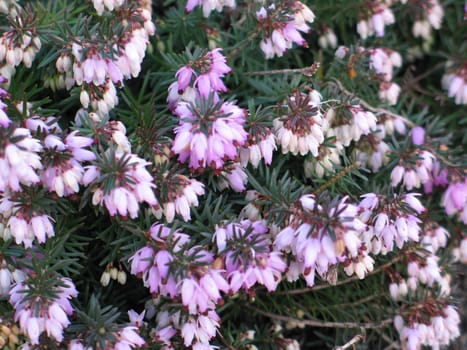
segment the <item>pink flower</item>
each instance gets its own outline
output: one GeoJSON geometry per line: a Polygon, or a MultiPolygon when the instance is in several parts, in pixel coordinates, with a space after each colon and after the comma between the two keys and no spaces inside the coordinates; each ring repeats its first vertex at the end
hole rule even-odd
{"type": "Polygon", "coordinates": [[[183,324],[181,327],[181,335],[184,341],[184,346],[192,346],[193,349],[212,349],[209,345],[209,340],[216,336],[216,332],[220,325],[220,319],[214,310],[210,310],[204,315],[190,315],[188,319],[183,324]]]}
{"type": "Polygon", "coordinates": [[[236,163],[235,163],[225,168],[225,170],[220,174],[222,175],[219,185],[221,189],[229,187],[237,192],[241,192],[245,191],[248,180],[248,176],[245,172],[243,167],[236,163]],[[225,177],[226,182],[222,178],[225,177]]]}
{"type": "Polygon", "coordinates": [[[414,145],[419,146],[423,145],[425,141],[425,129],[419,126],[416,126],[412,128],[412,141],[414,145]]]}
{"type": "Polygon", "coordinates": [[[361,247],[363,242],[360,237],[367,226],[357,218],[358,207],[346,202],[347,198],[342,199],[337,206],[325,209],[318,203],[313,195],[305,195],[300,198],[300,208],[301,212],[300,219],[290,218],[291,223],[278,233],[274,241],[274,246],[281,250],[290,251],[294,262],[288,267],[287,276],[289,280],[294,280],[302,274],[308,286],[313,286],[316,272],[325,279],[330,268],[340,262],[357,259],[361,259],[355,270],[352,265],[352,270],[346,270],[350,274],[358,271],[359,276],[364,276],[365,272],[372,268],[371,259],[366,258],[361,247]],[[333,234],[335,238],[331,238],[333,234]]]}
{"type": "Polygon", "coordinates": [[[38,294],[33,280],[26,279],[25,281],[17,283],[10,291],[10,303],[15,307],[15,321],[19,322],[20,328],[23,333],[28,336],[30,342],[34,345],[39,344],[39,337],[42,333],[46,332],[48,336],[59,342],[63,341],[63,331],[70,323],[67,315],[72,314],[73,310],[68,300],[77,296],[77,292],[71,280],[67,278],[60,278],[60,284],[64,284],[64,287],[55,287],[53,292],[57,295],[52,298],[38,294]],[[37,293],[33,298],[26,298],[27,294],[24,292],[37,293]]]}
{"type": "Polygon", "coordinates": [[[399,249],[408,241],[419,242],[421,229],[420,225],[421,221],[411,213],[414,211],[419,214],[425,211],[424,205],[415,197],[419,195],[411,192],[400,196],[394,194],[394,198],[380,197],[378,203],[374,202],[369,206],[366,198],[361,202],[359,206],[361,210],[365,210],[360,216],[369,226],[365,238],[365,243],[371,252],[375,254],[386,253],[394,249],[394,242],[399,249]],[[392,210],[388,210],[389,206],[392,210]],[[410,208],[408,211],[407,206],[410,208]]]}
{"type": "Polygon", "coordinates": [[[40,179],[36,171],[42,168],[42,164],[38,153],[43,149],[38,140],[32,137],[28,129],[17,128],[12,124],[7,128],[0,127],[0,139],[3,140],[0,147],[0,169],[2,169],[0,176],[0,192],[4,192],[8,190],[17,191],[21,190],[20,184],[29,185],[40,182],[40,179]]]}
{"type": "Polygon", "coordinates": [[[195,73],[193,69],[189,66],[184,66],[177,71],[176,76],[178,80],[178,89],[179,93],[184,91],[191,82],[191,79],[194,73],[195,73]]]}
{"type": "Polygon", "coordinates": [[[452,182],[448,187],[444,193],[442,197],[441,204],[445,209],[446,213],[450,216],[458,215],[461,220],[467,225],[467,177],[464,177],[464,181],[452,182]]]}
{"type": "Polygon", "coordinates": [[[223,7],[228,7],[235,8],[236,6],[235,0],[188,0],[185,9],[186,12],[191,12],[197,6],[202,6],[203,12],[204,17],[208,17],[211,12],[215,9],[216,11],[221,12],[223,7]]]}
{"type": "Polygon", "coordinates": [[[255,14],[265,37],[260,41],[260,47],[268,59],[276,56],[281,57],[295,43],[301,46],[306,46],[307,43],[300,32],[307,33],[311,27],[307,24],[313,22],[315,16],[311,10],[305,5],[299,1],[293,1],[286,7],[279,10],[273,4],[267,8],[263,7],[255,14]]]}
{"type": "Polygon", "coordinates": [[[274,291],[281,280],[282,274],[285,270],[286,266],[281,253],[273,251],[269,248],[269,236],[267,228],[262,221],[254,221],[244,220],[238,223],[231,223],[224,227],[218,227],[214,235],[214,240],[216,240],[219,252],[225,257],[226,271],[228,278],[230,290],[234,293],[242,288],[248,290],[256,284],[264,285],[270,292],[274,291]]]}
{"type": "MultiPolygon", "coordinates": [[[[8,97],[8,92],[0,88],[0,126],[7,127],[10,125],[11,121],[6,113],[8,106],[3,102],[3,98],[8,97]]],[[[4,83],[5,81],[4,76],[3,78],[0,74],[0,84],[4,83]]]]}
{"type": "MultiPolygon", "coordinates": [[[[447,90],[448,96],[455,99],[455,103],[459,105],[463,105],[467,104],[467,85],[466,70],[467,72],[465,61],[462,67],[455,70],[445,74],[442,79],[442,85],[443,89],[447,90]]],[[[446,63],[449,67],[450,62],[446,63]]]]}
{"type": "Polygon", "coordinates": [[[48,165],[41,171],[41,178],[50,191],[54,191],[59,197],[67,196],[71,194],[79,192],[79,186],[82,182],[82,178],[84,173],[82,162],[94,160],[95,156],[92,151],[84,149],[93,143],[93,139],[81,136],[77,136],[77,131],[73,131],[63,140],[59,135],[53,134],[47,135],[44,140],[44,146],[42,154],[43,162],[48,165]]]}
{"type": "Polygon", "coordinates": [[[187,65],[180,68],[176,74],[177,80],[176,84],[172,84],[169,89],[169,96],[168,101],[173,107],[176,102],[181,100],[192,101],[198,92],[203,98],[208,99],[211,94],[217,99],[217,92],[226,92],[227,88],[221,79],[228,73],[231,72],[231,68],[227,65],[225,56],[221,55],[221,49],[215,49],[206,53],[193,62],[191,62],[187,65]],[[181,97],[188,88],[190,96],[181,97]],[[192,86],[190,86],[193,75],[196,77],[192,86]],[[191,91],[192,87],[196,89],[191,91]]]}
{"type": "Polygon", "coordinates": [[[167,190],[167,202],[163,203],[163,211],[167,221],[169,223],[173,221],[176,213],[182,216],[183,220],[187,221],[191,220],[190,209],[191,206],[198,206],[198,196],[204,195],[204,184],[196,180],[192,179],[180,174],[175,174],[166,182],[167,190]]]}
{"type": "Polygon", "coordinates": [[[274,135],[270,133],[266,136],[258,135],[258,137],[253,137],[253,140],[249,142],[249,146],[246,148],[240,148],[240,157],[241,165],[245,167],[250,162],[254,168],[257,168],[261,159],[264,159],[264,164],[270,165],[272,161],[273,151],[277,149],[274,135]],[[259,140],[258,144],[256,139],[260,139],[259,140]]]}
{"type": "Polygon", "coordinates": [[[397,103],[401,88],[398,84],[390,82],[384,82],[380,84],[379,96],[380,100],[389,104],[389,105],[393,105],[397,104],[397,103]]]}
{"type": "Polygon", "coordinates": [[[152,206],[157,206],[158,202],[152,190],[155,186],[151,175],[144,167],[150,164],[134,154],[126,154],[110,152],[104,157],[100,158],[97,165],[87,166],[83,178],[84,185],[91,185],[94,193],[93,200],[93,205],[105,205],[111,216],[119,215],[134,218],[138,216],[139,207],[139,203],[144,202],[152,206]],[[110,176],[106,177],[101,175],[110,173],[110,176]],[[115,172],[115,164],[117,164],[117,175],[115,172]]]}
{"type": "Polygon", "coordinates": [[[172,151],[179,155],[179,161],[184,162],[189,159],[189,166],[194,169],[212,167],[219,170],[223,167],[225,160],[235,160],[238,151],[237,146],[245,144],[247,134],[243,127],[245,123],[245,111],[230,102],[219,102],[212,106],[207,106],[206,100],[196,100],[195,106],[191,107],[187,103],[181,102],[174,111],[180,118],[180,124],[175,130],[176,136],[172,147],[172,151]],[[211,120],[206,124],[207,118],[211,120]]]}
{"type": "Polygon", "coordinates": [[[314,157],[318,157],[318,148],[324,141],[324,134],[325,128],[323,118],[319,111],[318,104],[312,101],[312,96],[303,94],[298,92],[288,98],[288,109],[287,113],[273,121],[277,142],[281,145],[282,153],[288,153],[304,155],[311,153],[314,157]]]}

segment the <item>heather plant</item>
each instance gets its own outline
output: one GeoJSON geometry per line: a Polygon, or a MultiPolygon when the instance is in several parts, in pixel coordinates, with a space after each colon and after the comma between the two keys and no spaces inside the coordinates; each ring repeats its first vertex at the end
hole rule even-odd
{"type": "Polygon", "coordinates": [[[237,1],[233,0],[158,1],[142,0],[28,1],[0,0],[0,349],[128,350],[133,349],[240,349],[465,349],[465,312],[457,286],[467,263],[467,172],[466,168],[467,40],[467,4],[460,0],[237,1]]]}

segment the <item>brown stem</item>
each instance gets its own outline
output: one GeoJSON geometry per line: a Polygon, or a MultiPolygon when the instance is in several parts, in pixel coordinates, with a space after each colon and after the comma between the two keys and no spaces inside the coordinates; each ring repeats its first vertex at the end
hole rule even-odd
{"type": "Polygon", "coordinates": [[[372,329],[385,328],[393,322],[393,318],[386,319],[376,322],[366,322],[362,323],[354,322],[332,322],[316,320],[311,320],[301,319],[293,317],[280,315],[269,312],[262,310],[250,305],[244,305],[249,309],[259,314],[269,318],[281,321],[298,323],[307,326],[311,326],[325,328],[339,328],[350,329],[357,328],[372,329]]]}
{"type": "Polygon", "coordinates": [[[441,68],[445,65],[445,62],[440,62],[428,70],[414,78],[411,79],[405,82],[404,83],[401,89],[401,93],[409,89],[414,84],[430,75],[435,72],[441,68]]]}
{"type": "Polygon", "coordinates": [[[319,63],[313,63],[311,66],[303,68],[289,69],[282,69],[272,70],[258,71],[248,72],[244,73],[244,75],[249,76],[255,76],[268,75],[281,74],[298,73],[303,74],[307,76],[311,76],[315,74],[315,73],[319,67],[319,63]]]}
{"type": "Polygon", "coordinates": [[[337,182],[338,180],[351,171],[361,166],[361,163],[357,161],[357,162],[348,166],[343,169],[336,175],[329,180],[318,188],[314,193],[317,195],[323,191],[328,188],[333,184],[337,182]]]}
{"type": "Polygon", "coordinates": [[[235,48],[227,55],[229,59],[232,59],[233,58],[245,48],[249,43],[259,35],[259,32],[257,31],[248,36],[248,37],[245,41],[235,48]]]}
{"type": "Polygon", "coordinates": [[[357,335],[353,337],[350,341],[341,346],[337,346],[332,349],[335,350],[344,350],[350,348],[352,345],[352,348],[355,348],[354,345],[360,342],[365,342],[365,336],[361,334],[357,334],[357,335]]]}
{"type": "Polygon", "coordinates": [[[227,348],[227,349],[232,350],[239,350],[236,348],[225,339],[220,332],[218,332],[218,336],[221,341],[227,348]]]}

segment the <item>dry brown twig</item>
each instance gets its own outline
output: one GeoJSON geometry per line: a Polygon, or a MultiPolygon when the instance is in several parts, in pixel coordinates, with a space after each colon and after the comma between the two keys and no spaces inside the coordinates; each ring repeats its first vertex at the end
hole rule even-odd
{"type": "Polygon", "coordinates": [[[356,344],[360,342],[365,342],[365,331],[366,330],[362,329],[362,334],[358,334],[353,337],[352,339],[343,345],[334,347],[333,350],[345,350],[351,347],[354,348],[355,348],[355,344],[356,344]]]}
{"type": "Polygon", "coordinates": [[[245,306],[256,313],[266,317],[280,321],[288,322],[292,322],[306,326],[311,326],[315,327],[328,328],[353,329],[358,328],[369,329],[373,329],[384,328],[393,323],[393,319],[390,318],[375,322],[365,322],[361,323],[355,322],[333,322],[317,320],[313,320],[303,319],[287,316],[276,314],[259,309],[251,305],[246,304],[245,306]]]}

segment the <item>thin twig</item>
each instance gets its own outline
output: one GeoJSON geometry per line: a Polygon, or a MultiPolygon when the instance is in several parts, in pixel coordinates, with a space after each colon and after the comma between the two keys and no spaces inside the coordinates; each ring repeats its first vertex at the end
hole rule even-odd
{"type": "MultiPolygon", "coordinates": [[[[386,109],[378,107],[374,107],[372,106],[364,100],[359,97],[358,96],[359,102],[360,104],[369,110],[376,113],[376,115],[380,115],[384,114],[392,116],[398,118],[400,118],[406,122],[408,126],[413,127],[416,125],[411,121],[405,117],[396,113],[390,111],[386,109]]],[[[332,80],[328,82],[333,84],[337,86],[342,92],[349,96],[356,96],[355,94],[347,90],[339,80],[335,78],[332,79],[332,80]]]]}
{"type": "Polygon", "coordinates": [[[377,294],[371,295],[365,298],[360,299],[354,302],[345,303],[337,304],[330,305],[329,307],[340,307],[342,310],[342,308],[353,307],[366,303],[374,299],[376,299],[386,295],[387,294],[379,293],[377,294]]]}
{"type": "Polygon", "coordinates": [[[249,76],[255,76],[270,75],[281,74],[298,73],[303,74],[308,76],[312,76],[316,71],[318,67],[316,63],[313,63],[311,66],[303,68],[287,69],[268,70],[262,71],[258,71],[248,72],[244,73],[244,75],[249,76]]]}
{"type": "Polygon", "coordinates": [[[372,329],[385,328],[393,322],[393,319],[391,318],[376,322],[366,322],[362,323],[354,322],[331,322],[327,321],[313,320],[301,319],[289,316],[285,316],[276,314],[262,310],[250,305],[244,305],[249,309],[259,314],[269,318],[281,321],[298,323],[307,326],[319,327],[324,328],[334,328],[353,329],[357,328],[372,329]]]}
{"type": "MultiPolygon", "coordinates": [[[[357,275],[338,281],[334,285],[328,284],[324,284],[311,287],[303,288],[292,290],[278,292],[275,294],[285,294],[290,295],[307,293],[338,286],[359,280],[357,275]]],[[[399,254],[392,259],[367,274],[365,278],[372,275],[376,274],[384,270],[392,265],[397,262],[405,258],[405,254],[399,254]]],[[[413,250],[409,250],[404,253],[406,253],[413,250]]]]}
{"type": "Polygon", "coordinates": [[[388,350],[395,349],[400,350],[401,348],[401,347],[397,341],[394,341],[391,339],[385,334],[377,330],[378,334],[389,344],[388,346],[384,348],[384,350],[388,350]]]}
{"type": "Polygon", "coordinates": [[[257,31],[249,35],[247,39],[242,43],[240,44],[229,53],[227,55],[229,59],[232,59],[233,58],[239,53],[259,35],[259,32],[257,31]]]}
{"type": "Polygon", "coordinates": [[[314,190],[315,195],[317,195],[335,183],[341,178],[353,170],[359,168],[361,165],[361,163],[357,161],[357,162],[348,166],[343,169],[336,175],[332,177],[332,178],[322,185],[315,191],[314,190]]]}
{"type": "Polygon", "coordinates": [[[221,341],[227,348],[227,349],[232,350],[239,350],[236,348],[226,340],[224,336],[219,332],[217,332],[218,334],[218,336],[221,341]]]}
{"type": "Polygon", "coordinates": [[[421,74],[416,77],[404,82],[404,83],[401,89],[401,92],[406,91],[408,86],[409,87],[414,84],[435,72],[441,68],[445,65],[445,62],[440,62],[428,70],[421,74]]]}
{"type": "Polygon", "coordinates": [[[357,335],[353,337],[350,341],[341,346],[337,346],[332,349],[334,350],[343,350],[347,349],[356,344],[360,342],[365,342],[365,336],[361,334],[357,334],[357,335]]]}

